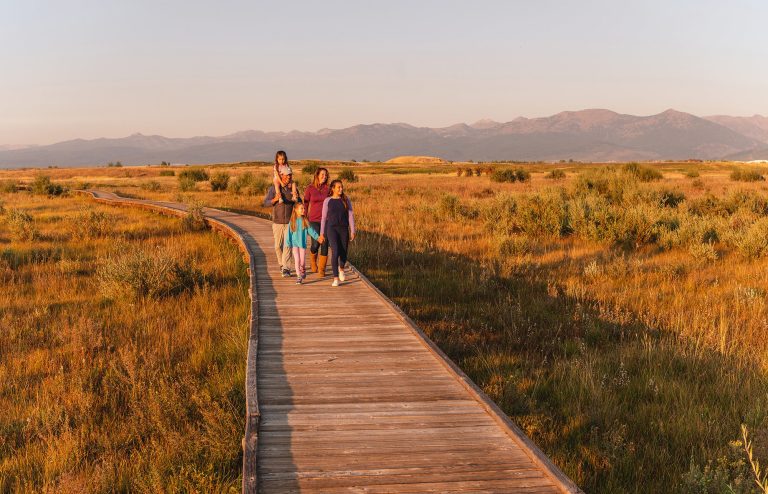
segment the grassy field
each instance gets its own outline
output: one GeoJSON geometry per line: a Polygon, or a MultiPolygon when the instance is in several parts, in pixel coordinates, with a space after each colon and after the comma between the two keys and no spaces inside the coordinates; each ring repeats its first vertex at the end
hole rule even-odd
{"type": "MultiPolygon", "coordinates": [[[[331,163],[331,177],[353,170],[359,181],[347,183],[361,232],[351,249],[352,260],[429,334],[533,439],[586,493],[655,492],[758,492],[739,442],[741,422],[749,425],[758,458],[768,461],[768,270],[768,189],[755,170],[727,163],[669,163],[648,165],[518,164],[387,165],[378,163],[331,163]],[[523,181],[496,182],[504,169],[516,170],[523,181]]],[[[188,168],[150,167],[43,171],[57,182],[70,187],[93,186],[137,197],[189,201],[260,215],[263,190],[270,184],[268,164],[204,167],[209,179],[196,182],[180,176],[188,168]],[[213,191],[210,184],[223,182],[229,176],[224,190],[213,191]]],[[[0,180],[31,184],[39,171],[25,170],[4,173],[0,180]]],[[[308,182],[308,173],[298,173],[300,183],[308,182]]]]}
{"type": "Polygon", "coordinates": [[[0,492],[239,492],[244,408],[244,370],[248,325],[248,278],[239,251],[226,240],[208,231],[186,231],[180,221],[146,212],[98,205],[83,197],[56,197],[7,192],[0,194],[3,205],[0,236],[0,492]]]}

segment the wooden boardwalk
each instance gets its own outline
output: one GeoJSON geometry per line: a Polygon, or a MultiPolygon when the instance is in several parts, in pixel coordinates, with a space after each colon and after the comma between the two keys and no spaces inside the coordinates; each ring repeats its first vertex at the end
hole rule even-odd
{"type": "MultiPolygon", "coordinates": [[[[479,389],[422,334],[405,315],[354,269],[348,267],[346,284],[333,288],[330,276],[321,279],[311,274],[304,285],[295,285],[296,277],[282,278],[275,257],[270,222],[253,217],[206,208],[206,217],[218,228],[237,238],[251,266],[252,319],[247,382],[247,407],[243,490],[247,492],[387,493],[420,492],[576,493],[581,492],[479,389]]],[[[108,193],[90,191],[97,200],[147,207],[173,214],[185,209],[181,204],[123,199],[108,193]]]]}

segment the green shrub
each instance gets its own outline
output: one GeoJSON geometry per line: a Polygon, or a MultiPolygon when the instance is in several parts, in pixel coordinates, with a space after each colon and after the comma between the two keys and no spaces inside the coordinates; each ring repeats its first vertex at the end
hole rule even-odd
{"type": "Polygon", "coordinates": [[[459,177],[463,176],[464,172],[463,168],[460,168],[460,167],[456,169],[456,176],[459,177]]]}
{"type": "Polygon", "coordinates": [[[446,194],[441,198],[436,211],[441,215],[450,219],[456,219],[460,217],[470,219],[474,219],[478,217],[479,211],[461,203],[458,197],[452,194],[446,194]]]}
{"type": "Polygon", "coordinates": [[[197,167],[192,167],[182,170],[179,174],[179,179],[189,178],[195,182],[200,182],[209,180],[209,176],[207,172],[203,168],[197,167]]]}
{"type": "Polygon", "coordinates": [[[577,195],[596,194],[605,197],[611,204],[619,204],[624,202],[626,198],[630,197],[637,192],[639,181],[635,175],[626,173],[620,173],[614,168],[604,167],[599,169],[587,171],[578,175],[574,190],[577,195]]]}
{"type": "Polygon", "coordinates": [[[517,181],[518,177],[516,171],[512,169],[496,169],[491,175],[491,181],[503,183],[506,182],[513,183],[517,181]]]}
{"type": "Polygon", "coordinates": [[[489,201],[481,212],[482,217],[486,229],[491,232],[503,236],[512,235],[518,230],[516,220],[518,207],[515,195],[502,192],[489,201]]]}
{"type": "Polygon", "coordinates": [[[145,182],[140,185],[141,189],[148,191],[155,192],[162,190],[162,186],[159,182],[152,180],[153,181],[145,182]]]}
{"type": "Polygon", "coordinates": [[[125,294],[137,298],[157,298],[192,290],[204,282],[204,278],[200,270],[196,268],[190,258],[180,260],[168,253],[152,249],[119,247],[114,253],[98,261],[96,275],[102,295],[109,298],[118,297],[125,294]]]}
{"type": "Polygon", "coordinates": [[[694,259],[700,262],[713,262],[717,260],[719,256],[712,243],[703,243],[695,244],[697,243],[690,245],[689,251],[694,259]]]}
{"type": "Polygon", "coordinates": [[[730,179],[734,181],[751,182],[764,181],[765,179],[760,171],[753,169],[741,169],[737,168],[732,171],[730,175],[730,179]]]}
{"type": "Polygon", "coordinates": [[[107,167],[121,167],[123,166],[121,162],[119,161],[115,162],[109,162],[107,165],[107,167]]]}
{"type": "Polygon", "coordinates": [[[207,226],[205,220],[202,203],[195,201],[190,201],[187,205],[187,212],[182,221],[182,227],[188,231],[197,231],[205,229],[207,226]]]}
{"type": "Polygon", "coordinates": [[[357,182],[358,178],[354,172],[353,168],[344,168],[338,173],[337,179],[348,182],[357,182]]]}
{"type": "Polygon", "coordinates": [[[308,175],[310,175],[314,176],[314,174],[320,166],[318,163],[311,163],[304,165],[301,170],[303,174],[308,175]]]}
{"type": "Polygon", "coordinates": [[[39,236],[34,223],[33,217],[25,211],[13,208],[9,210],[5,219],[9,227],[14,238],[21,241],[29,241],[34,240],[39,236]]]}
{"type": "Polygon", "coordinates": [[[688,171],[684,172],[684,176],[688,178],[698,178],[700,175],[698,171],[694,170],[686,170],[688,171]]]}
{"type": "Polygon", "coordinates": [[[229,174],[225,172],[218,172],[212,176],[210,181],[212,190],[215,191],[222,191],[227,190],[230,178],[229,174]]]}
{"type": "Polygon", "coordinates": [[[452,194],[445,194],[440,200],[438,207],[438,212],[442,215],[452,219],[456,217],[458,213],[460,206],[460,202],[458,197],[452,194]]]}
{"type": "Polygon", "coordinates": [[[229,185],[229,189],[236,194],[240,194],[242,193],[250,196],[263,194],[271,184],[271,182],[265,175],[253,175],[250,171],[235,178],[235,180],[229,185]]]}
{"type": "Polygon", "coordinates": [[[43,175],[37,175],[33,181],[30,187],[33,194],[41,195],[58,196],[64,193],[65,189],[60,185],[52,182],[49,176],[43,175]]]}
{"type": "Polygon", "coordinates": [[[756,214],[763,216],[768,215],[768,197],[764,195],[751,191],[735,191],[722,200],[723,206],[731,215],[740,209],[746,209],[756,214]]]}
{"type": "Polygon", "coordinates": [[[4,181],[0,182],[0,192],[7,193],[13,193],[17,192],[17,186],[16,182],[11,180],[6,180],[8,181],[4,181]]]}
{"type": "Polygon", "coordinates": [[[737,247],[743,256],[749,259],[754,259],[768,255],[768,218],[761,218],[753,224],[743,236],[739,239],[737,247]]]}
{"type": "Polygon", "coordinates": [[[650,167],[644,166],[634,162],[628,163],[623,166],[622,170],[626,173],[633,176],[642,182],[650,182],[659,180],[663,178],[663,174],[657,170],[650,167]]]}
{"type": "Polygon", "coordinates": [[[530,180],[530,174],[527,170],[519,169],[515,171],[515,173],[516,177],[519,182],[526,182],[530,180]]]}
{"type": "Polygon", "coordinates": [[[637,248],[641,246],[654,243],[658,238],[660,212],[659,208],[646,204],[641,203],[624,208],[617,215],[618,220],[613,226],[611,233],[611,240],[615,243],[627,248],[637,248]]]}
{"type": "Polygon", "coordinates": [[[96,238],[108,236],[112,231],[112,226],[115,221],[114,216],[103,211],[96,210],[91,208],[83,208],[72,218],[71,229],[74,235],[81,238],[96,238]]]}
{"type": "Polygon", "coordinates": [[[162,170],[159,172],[159,176],[175,176],[175,171],[173,170],[162,170]]]}
{"type": "Polygon", "coordinates": [[[724,216],[732,214],[733,211],[729,211],[723,202],[712,194],[707,195],[687,202],[687,208],[690,213],[699,216],[708,216],[717,215],[724,216]]]}
{"type": "Polygon", "coordinates": [[[566,178],[566,174],[563,170],[557,169],[552,170],[552,171],[545,175],[545,178],[555,180],[559,180],[564,179],[566,178]]]}
{"type": "Polygon", "coordinates": [[[685,195],[683,192],[674,190],[662,190],[657,192],[657,202],[660,206],[665,207],[675,208],[681,203],[685,200],[685,195]]]}
{"type": "Polygon", "coordinates": [[[569,208],[570,224],[575,234],[582,238],[593,240],[603,240],[608,237],[606,230],[615,222],[613,209],[605,197],[590,194],[578,196],[572,200],[569,208]]]}
{"type": "Polygon", "coordinates": [[[179,176],[179,187],[181,191],[185,192],[196,191],[196,182],[193,178],[189,177],[185,177],[179,176]]]}
{"type": "Polygon", "coordinates": [[[517,209],[517,220],[519,228],[530,236],[557,237],[572,232],[569,221],[568,206],[562,195],[554,193],[542,193],[522,198],[517,209]]]}

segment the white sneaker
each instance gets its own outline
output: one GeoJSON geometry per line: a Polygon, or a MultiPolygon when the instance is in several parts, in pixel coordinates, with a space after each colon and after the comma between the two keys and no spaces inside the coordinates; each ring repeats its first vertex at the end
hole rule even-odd
{"type": "Polygon", "coordinates": [[[339,285],[339,281],[338,279],[334,279],[334,280],[331,286],[334,287],[338,287],[339,285]]]}
{"type": "Polygon", "coordinates": [[[341,268],[339,270],[339,279],[342,283],[343,282],[345,281],[345,275],[344,270],[345,269],[341,268]]]}

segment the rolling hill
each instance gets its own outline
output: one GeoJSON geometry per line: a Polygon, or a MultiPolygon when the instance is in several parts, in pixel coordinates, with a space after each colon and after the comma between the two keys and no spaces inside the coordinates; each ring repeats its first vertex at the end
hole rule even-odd
{"type": "Polygon", "coordinates": [[[530,119],[521,117],[506,123],[483,120],[470,125],[458,124],[442,128],[417,127],[403,123],[359,125],[343,129],[325,129],[315,132],[266,132],[251,130],[220,137],[170,138],[137,134],[122,138],[85,140],[79,139],[48,145],[16,149],[0,148],[0,167],[91,166],[116,161],[129,165],[149,164],[164,161],[175,163],[204,163],[272,160],[277,149],[285,149],[291,159],[315,158],[326,159],[386,160],[398,156],[438,156],[447,160],[558,160],[605,161],[675,159],[717,159],[751,153],[768,147],[768,137],[759,129],[768,129],[765,117],[700,117],[673,110],[650,116],[634,116],[601,109],[562,112],[552,116],[530,119]]]}

